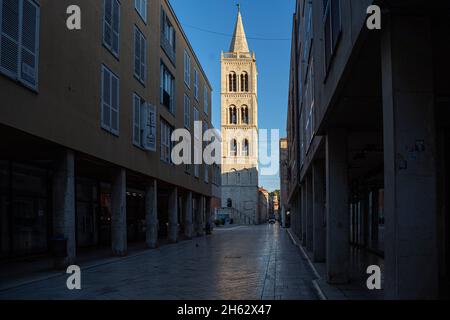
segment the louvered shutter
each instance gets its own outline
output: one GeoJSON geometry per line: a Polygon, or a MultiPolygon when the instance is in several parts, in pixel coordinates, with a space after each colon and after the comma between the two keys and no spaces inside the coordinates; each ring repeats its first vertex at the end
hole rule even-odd
{"type": "Polygon", "coordinates": [[[119,82],[118,78],[113,75],[112,74],[111,93],[111,128],[112,132],[118,134],[119,130],[119,82]]]}
{"type": "Polygon", "coordinates": [[[23,82],[35,88],[37,84],[38,54],[39,45],[38,47],[39,25],[39,9],[31,0],[23,0],[22,23],[21,51],[20,62],[20,77],[23,82]]]}
{"type": "Polygon", "coordinates": [[[2,72],[14,78],[18,78],[19,56],[19,22],[20,18],[19,13],[19,1],[15,0],[3,0],[1,3],[1,29],[0,66],[2,72]]]}
{"type": "Polygon", "coordinates": [[[113,52],[118,55],[119,53],[119,49],[120,29],[120,5],[118,1],[117,0],[113,0],[112,9],[112,43],[111,47],[113,52]]]}
{"type": "Polygon", "coordinates": [[[140,43],[141,41],[140,47],[141,51],[140,56],[140,63],[141,61],[140,68],[140,78],[144,83],[146,80],[146,41],[143,35],[141,33],[140,38],[140,43]]]}
{"type": "Polygon", "coordinates": [[[141,60],[140,56],[141,52],[141,48],[140,35],[138,30],[135,26],[134,38],[135,46],[134,53],[135,57],[134,72],[137,77],[140,78],[140,70],[141,60]]]}
{"type": "Polygon", "coordinates": [[[108,70],[104,67],[102,69],[102,123],[105,128],[109,130],[111,126],[111,75],[108,70]]]}
{"type": "Polygon", "coordinates": [[[133,123],[133,143],[139,146],[141,145],[141,123],[140,125],[141,119],[141,99],[138,95],[134,94],[133,108],[134,112],[133,117],[134,118],[133,123]]]}
{"type": "Polygon", "coordinates": [[[114,0],[104,0],[104,27],[103,32],[104,30],[103,39],[105,44],[108,48],[112,48],[113,41],[112,40],[112,32],[113,34],[112,27],[112,4],[114,0]]]}

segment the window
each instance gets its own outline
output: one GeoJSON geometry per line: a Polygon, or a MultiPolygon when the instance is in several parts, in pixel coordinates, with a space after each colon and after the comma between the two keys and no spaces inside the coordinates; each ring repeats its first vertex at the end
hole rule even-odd
{"type": "Polygon", "coordinates": [[[101,127],[106,130],[114,134],[119,135],[119,78],[105,66],[102,64],[101,103],[101,127]]]}
{"type": "Polygon", "coordinates": [[[237,142],[234,138],[232,141],[231,139],[230,148],[230,156],[236,157],[237,155],[237,142]]]}
{"type": "Polygon", "coordinates": [[[146,21],[147,23],[147,0],[135,0],[135,8],[145,23],[146,21]]]}
{"type": "Polygon", "coordinates": [[[229,120],[230,122],[228,123],[236,125],[237,123],[237,108],[235,106],[231,106],[229,109],[229,114],[230,118],[229,120]]]}
{"type": "Polygon", "coordinates": [[[145,104],[145,100],[140,97],[139,95],[135,94],[133,96],[133,143],[137,146],[141,147],[141,111],[142,106],[145,104]]]}
{"type": "Polygon", "coordinates": [[[324,16],[323,20],[324,26],[324,38],[325,60],[327,70],[331,62],[332,56],[334,55],[336,47],[341,30],[341,19],[340,4],[340,0],[323,0],[324,8],[324,16]]]}
{"type": "Polygon", "coordinates": [[[303,62],[308,62],[309,58],[313,36],[313,29],[312,25],[313,21],[312,16],[312,2],[309,2],[305,13],[304,26],[303,30],[304,34],[304,38],[303,57],[303,62]]]}
{"type": "Polygon", "coordinates": [[[199,99],[199,85],[198,72],[196,68],[194,68],[194,96],[198,102],[199,99]]]}
{"type": "Polygon", "coordinates": [[[190,99],[188,95],[184,94],[184,124],[185,128],[189,129],[191,128],[190,121],[190,114],[191,110],[190,99]]]}
{"type": "Polygon", "coordinates": [[[185,49],[184,56],[184,81],[186,85],[190,88],[191,82],[191,59],[187,51],[185,49]]]}
{"type": "Polygon", "coordinates": [[[176,57],[176,33],[174,28],[169,18],[163,8],[161,6],[161,46],[173,64],[175,63],[176,57]]]}
{"type": "Polygon", "coordinates": [[[231,72],[228,77],[229,87],[229,91],[232,92],[237,92],[237,76],[235,72],[231,72]]]}
{"type": "Polygon", "coordinates": [[[174,95],[175,87],[175,79],[165,65],[161,62],[161,68],[160,91],[160,103],[173,113],[174,113],[174,101],[175,93],[174,95]]]}
{"type": "Polygon", "coordinates": [[[204,113],[207,114],[209,113],[209,91],[207,86],[205,84],[204,89],[204,113]]]}
{"type": "Polygon", "coordinates": [[[161,118],[161,134],[160,132],[161,141],[160,148],[161,146],[160,154],[162,162],[171,163],[171,154],[172,144],[171,137],[173,130],[173,129],[165,120],[161,118]]]}
{"type": "Polygon", "coordinates": [[[33,89],[37,89],[38,83],[39,29],[40,15],[39,6],[34,2],[30,0],[0,0],[0,73],[19,81],[23,84],[33,89]]]}
{"type": "Polygon", "coordinates": [[[241,74],[241,91],[244,92],[249,92],[249,78],[248,73],[245,72],[241,74]]]}
{"type": "Polygon", "coordinates": [[[247,157],[249,156],[249,142],[246,138],[243,143],[242,150],[242,156],[247,157]]]}
{"type": "Polygon", "coordinates": [[[305,88],[305,108],[306,116],[305,137],[306,151],[307,151],[311,142],[313,138],[314,132],[314,63],[312,57],[308,67],[306,83],[305,88]]]}
{"type": "Polygon", "coordinates": [[[134,64],[134,74],[137,79],[143,84],[145,83],[146,79],[146,40],[144,36],[135,25],[134,45],[135,54],[134,52],[135,59],[134,64]]]}
{"type": "MultiPolygon", "coordinates": [[[[194,134],[195,145],[199,145],[201,144],[202,136],[201,132],[198,132],[201,130],[197,130],[197,127],[195,127],[194,134]]],[[[194,121],[197,122],[201,121],[200,119],[200,115],[199,111],[195,106],[194,108],[194,121]]],[[[194,175],[197,179],[199,176],[199,166],[198,164],[194,164],[194,175]]]]}
{"type": "Polygon", "coordinates": [[[136,146],[148,151],[156,151],[156,107],[147,103],[139,95],[135,94],[133,96],[133,144],[136,146]]]}
{"type": "Polygon", "coordinates": [[[106,48],[109,49],[112,54],[117,57],[119,56],[120,22],[120,4],[118,0],[104,0],[103,38],[103,43],[106,48]]]}
{"type": "Polygon", "coordinates": [[[244,106],[241,109],[241,115],[242,123],[245,124],[249,124],[249,112],[248,107],[244,106]]]}

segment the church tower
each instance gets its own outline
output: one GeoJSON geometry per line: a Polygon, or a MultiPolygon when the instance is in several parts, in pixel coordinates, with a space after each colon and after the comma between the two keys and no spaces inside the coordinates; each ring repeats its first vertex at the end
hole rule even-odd
{"type": "Polygon", "coordinates": [[[222,151],[222,207],[228,207],[236,223],[251,224],[257,224],[262,222],[258,213],[258,114],[257,91],[257,71],[255,54],[249,50],[241,13],[239,8],[233,36],[229,51],[221,55],[221,111],[222,151]]]}

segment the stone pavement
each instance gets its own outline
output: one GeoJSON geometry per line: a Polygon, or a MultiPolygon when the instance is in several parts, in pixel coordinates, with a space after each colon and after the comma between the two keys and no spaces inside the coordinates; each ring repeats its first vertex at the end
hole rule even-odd
{"type": "Polygon", "coordinates": [[[0,299],[172,299],[226,300],[318,299],[312,283],[314,275],[299,250],[291,241],[285,230],[276,225],[264,225],[260,226],[243,226],[225,229],[216,229],[213,235],[162,247],[155,250],[146,250],[132,256],[111,260],[106,263],[86,267],[81,264],[82,274],[82,290],[69,291],[66,287],[67,274],[57,274],[52,278],[41,280],[0,291],[0,299]]]}

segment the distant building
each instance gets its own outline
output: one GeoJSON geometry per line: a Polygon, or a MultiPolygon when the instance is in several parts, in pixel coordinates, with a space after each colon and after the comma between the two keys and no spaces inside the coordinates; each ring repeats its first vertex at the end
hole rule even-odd
{"type": "Polygon", "coordinates": [[[259,188],[258,197],[259,201],[258,202],[258,212],[259,210],[258,223],[260,224],[265,223],[269,217],[270,213],[269,212],[270,205],[269,203],[270,199],[270,195],[268,191],[267,190],[263,188],[259,188]]]}

